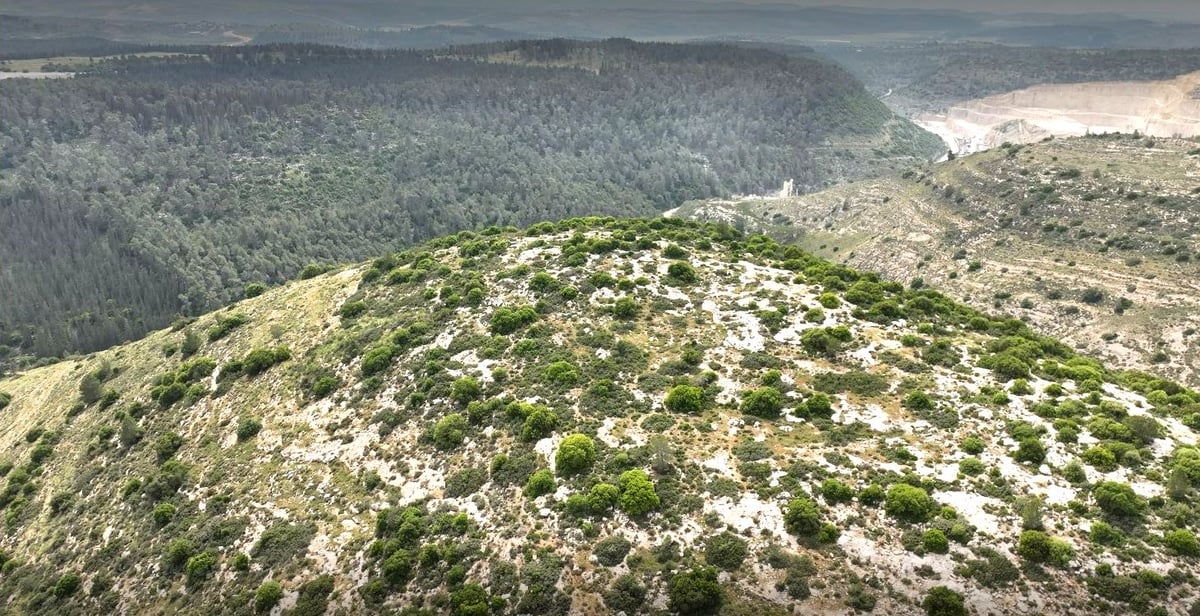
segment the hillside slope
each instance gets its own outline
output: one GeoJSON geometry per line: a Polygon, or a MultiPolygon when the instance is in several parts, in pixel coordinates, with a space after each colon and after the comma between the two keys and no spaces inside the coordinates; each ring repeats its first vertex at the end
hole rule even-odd
{"type": "Polygon", "coordinates": [[[0,467],[3,472],[0,601],[12,613],[346,614],[425,610],[453,614],[680,613],[879,613],[1008,614],[1139,610],[1183,615],[1200,587],[1195,575],[1200,394],[1145,374],[1113,372],[1014,321],[990,318],[926,290],[910,291],[733,228],[671,219],[617,221],[586,219],[449,236],[366,264],[295,282],[141,341],[1,380],[0,467]]]}
{"type": "Polygon", "coordinates": [[[1199,245],[1200,179],[1195,175],[1200,154],[1194,141],[1112,136],[1055,140],[987,152],[880,179],[861,182],[790,200],[692,202],[679,210],[679,216],[728,221],[793,242],[817,253],[904,283],[918,279],[970,304],[1019,316],[1040,331],[1119,366],[1157,371],[1200,386],[1200,361],[1194,333],[1200,328],[1199,245]]]}

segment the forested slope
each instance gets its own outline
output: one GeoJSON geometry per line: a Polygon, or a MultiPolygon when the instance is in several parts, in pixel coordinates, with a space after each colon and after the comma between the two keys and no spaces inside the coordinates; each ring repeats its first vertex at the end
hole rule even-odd
{"type": "Polygon", "coordinates": [[[0,110],[0,277],[0,343],[37,355],[97,349],[165,324],[177,313],[196,313],[233,298],[250,281],[280,282],[311,262],[347,261],[446,232],[493,224],[520,224],[588,213],[651,214],[685,200],[773,188],[789,177],[807,189],[874,173],[939,149],[937,139],[892,114],[847,73],[829,62],[732,47],[644,44],[615,40],[596,43],[556,41],[459,48],[452,53],[376,52],[305,46],[210,48],[206,54],[103,62],[74,80],[6,80],[0,110]]]}

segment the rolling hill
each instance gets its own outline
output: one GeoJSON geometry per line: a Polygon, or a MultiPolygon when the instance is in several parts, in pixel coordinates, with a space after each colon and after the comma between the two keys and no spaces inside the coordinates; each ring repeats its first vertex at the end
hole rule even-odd
{"type": "Polygon", "coordinates": [[[1053,139],[1026,146],[1006,144],[995,150],[793,199],[692,202],[677,211],[680,216],[723,221],[767,233],[855,267],[882,273],[886,278],[908,284],[929,284],[977,307],[1001,311],[1028,321],[1036,329],[1119,366],[1158,371],[1193,385],[1200,384],[1200,364],[1195,335],[1200,323],[1200,289],[1197,285],[1197,233],[1200,222],[1200,181],[1195,174],[1200,149],[1195,141],[1145,138],[1132,135],[1097,136],[1067,139],[1053,139]]]}
{"type": "Polygon", "coordinates": [[[912,290],[729,227],[662,218],[650,220],[579,219],[454,234],[359,265],[292,282],[138,341],[1,379],[0,610],[29,614],[152,612],[183,614],[449,613],[453,614],[744,613],[1092,613],[1122,611],[1184,615],[1196,597],[1200,394],[1146,373],[1113,370],[1011,319],[988,316],[925,288],[912,290]]]}

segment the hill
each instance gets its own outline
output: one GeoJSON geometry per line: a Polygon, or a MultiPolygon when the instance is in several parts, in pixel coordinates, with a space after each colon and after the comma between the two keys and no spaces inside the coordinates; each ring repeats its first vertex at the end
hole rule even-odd
{"type": "Polygon", "coordinates": [[[681,216],[721,220],[770,234],[855,267],[883,273],[889,280],[929,284],[971,304],[1021,317],[1040,331],[1119,366],[1160,371],[1194,385],[1200,384],[1200,356],[1196,353],[1195,333],[1200,325],[1200,287],[1196,286],[1200,195],[1195,169],[1200,152],[1195,141],[1113,135],[1051,140],[1027,146],[1012,146],[789,200],[690,203],[678,211],[681,216]]]}
{"type": "Polygon", "coordinates": [[[189,48],[189,54],[100,61],[73,80],[6,80],[0,115],[0,225],[6,235],[0,245],[0,355],[42,356],[99,349],[169,323],[177,314],[201,314],[240,295],[245,284],[289,279],[308,264],[352,261],[456,230],[589,214],[652,215],[687,199],[760,192],[789,178],[808,190],[909,165],[940,150],[937,138],[892,114],[845,71],[827,61],[717,45],[639,44],[624,39],[589,43],[557,40],[456,48],[453,53],[382,52],[307,46],[189,48]],[[587,67],[563,63],[587,57],[587,67]]]}
{"type": "Polygon", "coordinates": [[[577,220],[453,235],[363,264],[287,284],[141,341],[5,378],[0,441],[4,519],[0,595],[9,613],[50,614],[145,611],[186,614],[321,613],[586,613],[777,614],[861,611],[934,614],[1133,611],[1183,615],[1200,585],[1195,575],[1200,394],[1146,374],[1110,370],[1013,320],[990,317],[925,289],[911,291],[731,227],[660,220],[577,220]]]}

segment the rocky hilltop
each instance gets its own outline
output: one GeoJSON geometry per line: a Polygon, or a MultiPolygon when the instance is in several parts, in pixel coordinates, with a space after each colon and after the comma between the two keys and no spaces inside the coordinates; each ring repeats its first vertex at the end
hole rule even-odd
{"type": "Polygon", "coordinates": [[[796,198],[692,202],[677,210],[679,216],[723,221],[789,241],[818,254],[908,284],[931,285],[979,308],[1003,312],[1022,318],[1039,330],[1115,365],[1170,375],[1194,387],[1200,384],[1200,361],[1194,336],[1200,325],[1199,246],[1200,213],[1200,148],[1195,140],[1154,139],[1129,135],[1047,140],[1032,145],[1004,144],[995,150],[796,198]]]}
{"type": "Polygon", "coordinates": [[[459,233],[367,263],[292,282],[121,347],[28,371],[1,382],[0,604],[7,613],[354,614],[791,613],[990,614],[1137,612],[1185,615],[1197,592],[1200,394],[1146,373],[1113,370],[1009,318],[991,317],[924,288],[912,289],[722,225],[659,220],[578,219],[532,226],[459,233]]]}

